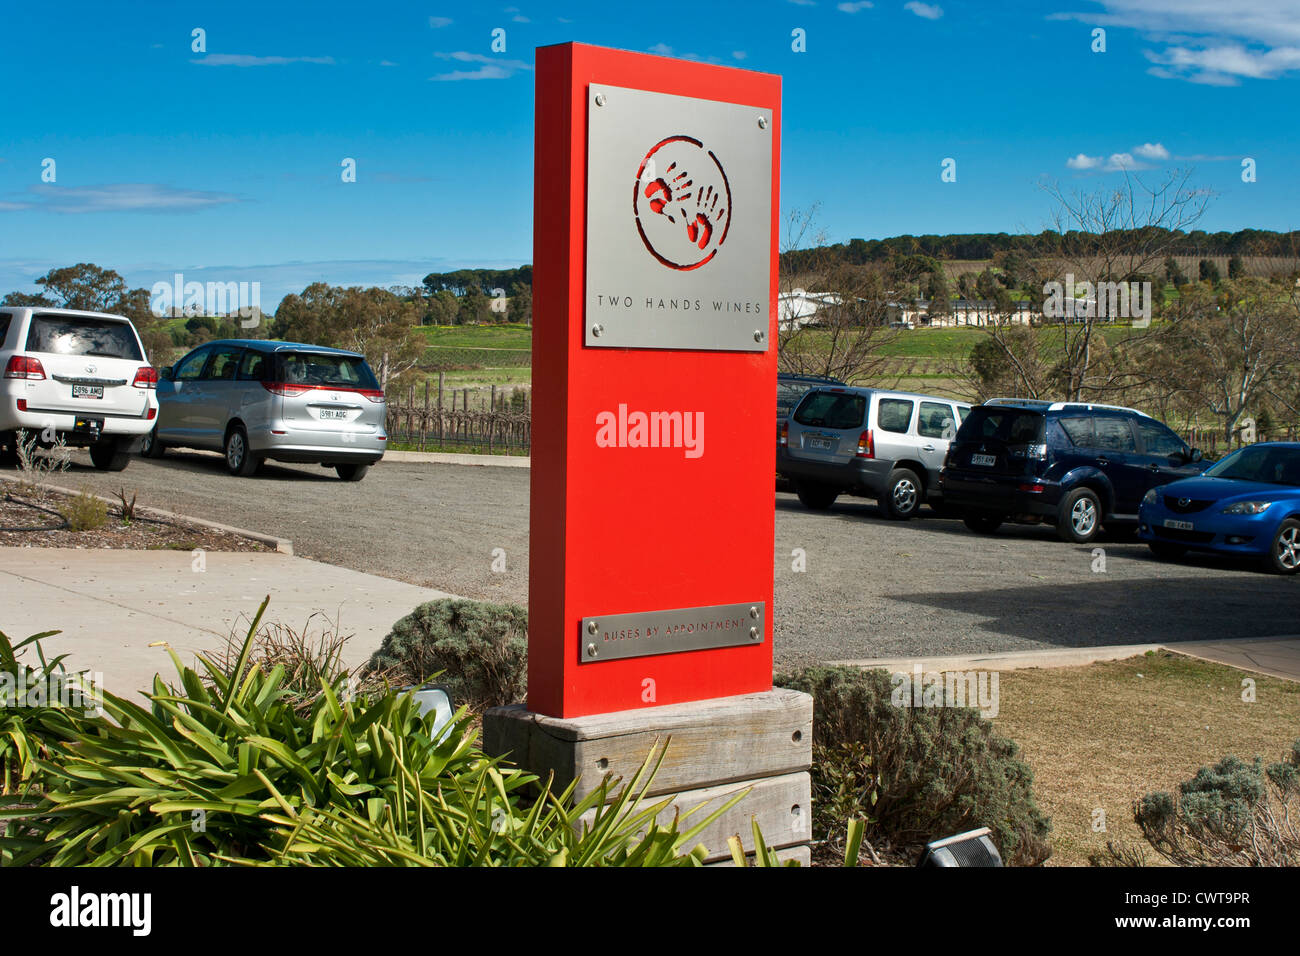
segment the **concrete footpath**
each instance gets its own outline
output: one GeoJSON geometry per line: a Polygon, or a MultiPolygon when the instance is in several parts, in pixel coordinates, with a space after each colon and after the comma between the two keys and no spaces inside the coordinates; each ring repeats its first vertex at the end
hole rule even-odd
{"type": "Polygon", "coordinates": [[[833,661],[827,663],[898,672],[911,672],[918,664],[923,671],[1010,670],[1026,668],[1083,666],[1094,662],[1120,660],[1163,649],[1203,660],[1224,664],[1244,670],[1300,682],[1300,634],[1266,638],[1244,638],[1210,642],[1190,642],[1100,646],[1081,648],[1060,648],[999,654],[911,658],[885,658],[833,661]]]}
{"type": "MultiPolygon", "coordinates": [[[[105,688],[122,696],[151,686],[155,672],[168,679],[176,673],[165,648],[148,645],[165,640],[187,664],[198,652],[220,652],[233,631],[242,637],[263,598],[272,595],[263,622],[278,622],[300,630],[314,611],[337,623],[340,632],[353,635],[345,646],[344,659],[349,666],[361,665],[380,644],[394,622],[424,602],[453,595],[280,553],[207,552],[200,571],[189,552],[92,549],[0,548],[0,629],[15,641],[45,630],[64,632],[41,642],[47,653],[69,653],[65,667],[102,673],[105,688]]],[[[325,621],[319,616],[311,621],[311,632],[318,636],[325,621]]]]}

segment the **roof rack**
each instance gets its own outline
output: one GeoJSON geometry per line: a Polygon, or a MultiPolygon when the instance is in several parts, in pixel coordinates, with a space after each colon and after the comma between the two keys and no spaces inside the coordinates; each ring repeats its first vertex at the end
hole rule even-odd
{"type": "Polygon", "coordinates": [[[1092,402],[1067,402],[1059,401],[1053,402],[1040,399],[1014,398],[996,398],[987,400],[984,404],[991,404],[1038,408],[1049,411],[1060,411],[1072,409],[1081,410],[1101,410],[1129,412],[1145,417],[1152,417],[1136,408],[1092,402]]]}

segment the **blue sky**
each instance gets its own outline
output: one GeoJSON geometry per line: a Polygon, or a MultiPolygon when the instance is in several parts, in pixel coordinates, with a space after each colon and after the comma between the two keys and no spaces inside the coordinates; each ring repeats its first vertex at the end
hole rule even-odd
{"type": "Polygon", "coordinates": [[[92,260],[145,287],[180,270],[190,280],[261,281],[264,309],[318,278],[337,284],[414,284],[427,273],[461,267],[517,265],[531,260],[533,48],[569,40],[698,59],[781,74],[784,82],[783,210],[820,206],[819,222],[831,241],[920,233],[1040,231],[1052,209],[1039,183],[1045,178],[1088,190],[1121,180],[1123,168],[1157,180],[1173,167],[1194,167],[1194,183],[1217,194],[1201,226],[1207,230],[1300,227],[1295,122],[1300,80],[1300,22],[1296,0],[1071,0],[1032,2],[762,0],[740,3],[457,3],[65,3],[5,7],[6,71],[0,169],[0,292],[36,289],[31,280],[54,266],[92,260]],[[1241,158],[1256,160],[1257,182],[1241,182],[1241,158]],[[939,179],[944,158],[957,160],[957,182],[939,179]],[[341,182],[343,159],[356,159],[356,183],[341,182]],[[1105,53],[1092,52],[1094,27],[1105,29],[1105,53]],[[45,159],[54,159],[55,182],[41,182],[45,159]],[[806,52],[791,49],[796,28],[806,35],[806,52]],[[205,52],[193,51],[195,28],[205,30],[205,52]],[[497,28],[505,31],[505,52],[490,48],[497,28]]]}

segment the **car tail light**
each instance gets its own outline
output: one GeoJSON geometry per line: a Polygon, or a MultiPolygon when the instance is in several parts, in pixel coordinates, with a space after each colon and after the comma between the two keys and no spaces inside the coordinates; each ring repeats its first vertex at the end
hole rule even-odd
{"type": "Polygon", "coordinates": [[[8,360],[4,374],[5,379],[17,379],[44,380],[46,376],[41,362],[35,358],[19,355],[14,355],[8,360]]]}
{"type": "Polygon", "coordinates": [[[788,431],[789,433],[788,421],[783,421],[779,429],[778,436],[778,446],[788,446],[788,431]]]}
{"type": "Polygon", "coordinates": [[[133,383],[134,387],[145,389],[156,389],[158,378],[156,369],[150,366],[142,366],[137,371],[133,383]]]}
{"type": "Polygon", "coordinates": [[[266,390],[276,395],[290,397],[296,396],[302,394],[312,387],[308,385],[270,382],[264,382],[261,383],[266,390]]]}
{"type": "Polygon", "coordinates": [[[1037,444],[1030,444],[1026,446],[1025,454],[1027,459],[1040,460],[1046,460],[1046,456],[1047,448],[1046,444],[1039,443],[1037,444]]]}
{"type": "Polygon", "coordinates": [[[385,401],[385,394],[383,390],[377,389],[357,389],[358,392],[363,395],[371,401],[375,403],[381,403],[385,401]]]}
{"type": "Polygon", "coordinates": [[[152,420],[156,417],[157,413],[157,409],[152,407],[148,409],[146,417],[147,420],[152,420]]]}
{"type": "Polygon", "coordinates": [[[27,400],[23,399],[17,399],[16,404],[17,411],[23,412],[27,411],[27,400]]]}
{"type": "Polygon", "coordinates": [[[857,451],[855,457],[869,459],[874,458],[874,440],[872,431],[868,430],[862,432],[859,438],[857,451]]]}
{"type": "Polygon", "coordinates": [[[1046,485],[1035,483],[1023,483],[1019,485],[1019,491],[1026,493],[1042,493],[1045,489],[1046,485]]]}

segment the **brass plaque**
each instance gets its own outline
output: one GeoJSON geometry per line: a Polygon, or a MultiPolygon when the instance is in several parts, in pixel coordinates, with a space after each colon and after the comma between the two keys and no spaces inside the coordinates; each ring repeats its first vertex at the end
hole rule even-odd
{"type": "Polygon", "coordinates": [[[697,650],[762,644],[765,636],[765,602],[745,603],[583,617],[581,625],[580,662],[587,663],[697,650]]]}

